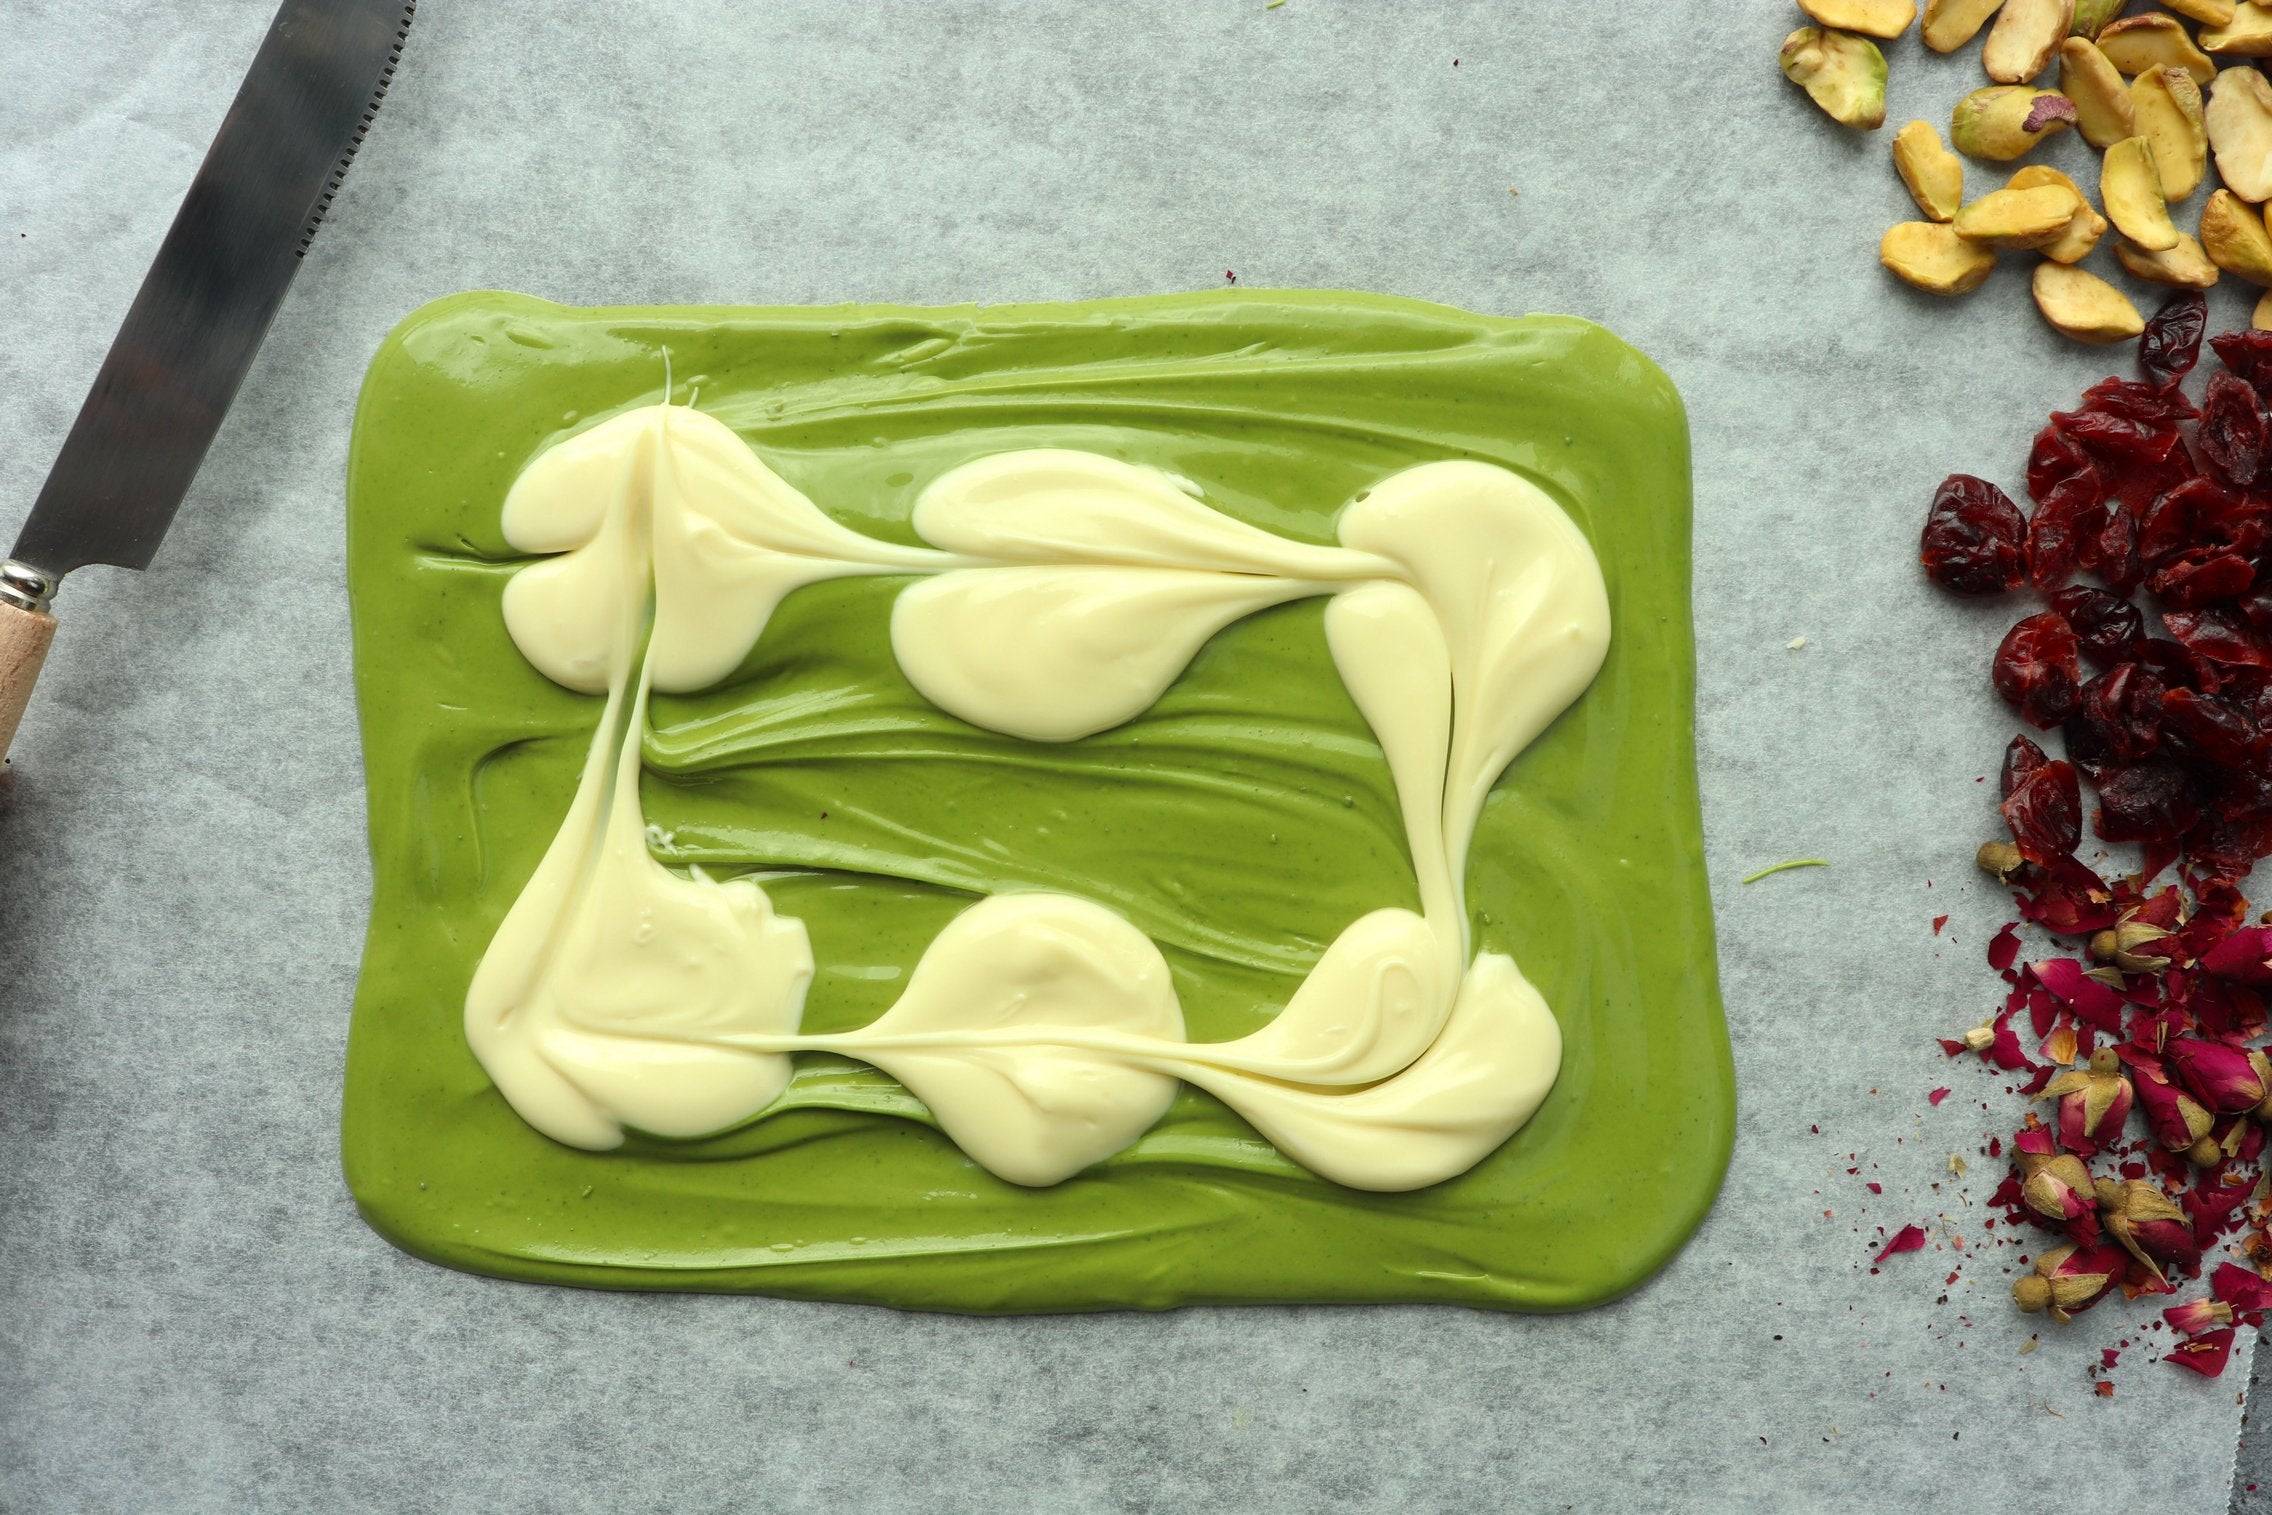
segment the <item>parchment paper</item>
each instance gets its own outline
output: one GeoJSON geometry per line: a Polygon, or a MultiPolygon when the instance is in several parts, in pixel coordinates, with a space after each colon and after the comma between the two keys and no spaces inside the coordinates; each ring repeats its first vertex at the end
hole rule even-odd
{"type": "MultiPolygon", "coordinates": [[[[2006,608],[1959,609],[1921,582],[1914,541],[1932,485],[1957,468],[2016,482],[2042,416],[2126,360],[2065,344],[2030,309],[2023,258],[1963,303],[1910,295],[1875,265],[1879,232],[1912,213],[1886,161],[1890,128],[1979,84],[1976,61],[1898,44],[1889,129],[1861,137],[1827,123],[1775,69],[1788,6],[1306,0],[473,4],[428,0],[392,94],[153,572],[76,575],[0,815],[0,1508],[56,1510],[1833,1509],[2203,1511],[2225,1501],[2246,1363],[2209,1384],[2126,1350],[2102,1400],[2085,1371],[2154,1312],[2115,1301],[2062,1332],[2010,1310],[2011,1250],[1983,1247],[1984,1138],[2017,1120],[2018,1100],[1934,1048],[1995,1003],[1980,947],[2008,911],[1968,862],[1993,823],[1989,776],[2010,726],[1984,675],[2006,608]],[[991,1322],[731,1298],[618,1297],[470,1279],[398,1255],[357,1220],[335,1166],[341,1050],[368,889],[341,563],[341,473],[357,380],[384,330],[432,295],[490,285],[576,302],[999,301],[1208,287],[1240,284],[1374,288],[1495,312],[1564,311],[1599,319],[1662,362],[1686,394],[1695,431],[1702,778],[1744,1112],[1734,1167],[1713,1220],[1666,1275],[1621,1305],[1559,1319],[1428,1309],[1254,1309],[991,1322]],[[1933,1226],[1934,1247],[1869,1271],[1881,1228],[1933,1226]],[[1740,886],[1743,873],[1800,854],[1835,865],[1740,886]]],[[[269,18],[269,0],[12,1],[0,40],[0,524],[18,523],[269,18]]],[[[2216,323],[2245,322],[2245,292],[2222,289],[2216,323]]]]}

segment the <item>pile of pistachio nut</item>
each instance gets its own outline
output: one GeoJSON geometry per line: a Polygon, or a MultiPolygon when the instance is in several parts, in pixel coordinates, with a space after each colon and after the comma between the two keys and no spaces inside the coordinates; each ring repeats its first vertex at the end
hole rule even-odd
{"type": "MultiPolygon", "coordinates": [[[[1925,219],[1892,226],[1881,241],[1880,261],[1906,282],[1937,295],[1960,296],[1985,282],[2003,251],[2034,252],[2033,297],[2050,326],[2077,341],[2110,345],[2140,336],[2145,320],[2124,290],[2082,267],[2112,223],[2115,258],[2132,277],[2155,284],[2206,289],[2225,272],[2272,291],[2272,228],[2264,214],[2272,193],[2272,82],[2244,61],[2220,69],[2217,59],[2272,57],[2272,4],[2245,0],[2168,0],[2167,8],[2124,15],[2128,0],[1927,0],[1921,23],[1925,47],[1945,55],[1981,39],[1981,62],[1991,83],[1965,96],[1953,110],[1946,142],[1930,121],[1912,120],[1892,138],[1893,164],[1925,219]],[[1966,201],[1964,156],[1999,165],[2021,159],[2048,136],[2071,127],[2101,155],[2097,200],[2065,173],[2041,164],[2022,165],[2006,184],[1966,201]],[[2213,154],[2216,180],[2189,235],[2172,214],[2207,184],[2213,154]],[[2040,87],[2055,62],[2056,89],[2040,87]]],[[[1828,115],[1846,126],[1872,131],[1884,123],[1887,65],[1876,41],[1900,38],[1919,17],[1914,0],[1797,0],[1813,24],[1791,33],[1781,49],[1782,70],[1828,115]]],[[[2257,303],[2253,324],[2272,328],[2272,292],[2257,303]]]]}

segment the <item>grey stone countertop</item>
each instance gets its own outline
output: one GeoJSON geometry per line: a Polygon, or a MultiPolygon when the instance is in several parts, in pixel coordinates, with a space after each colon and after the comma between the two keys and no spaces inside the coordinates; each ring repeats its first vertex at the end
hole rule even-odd
{"type": "MultiPolygon", "coordinates": [[[[938,0],[428,1],[384,110],[153,570],[78,575],[0,811],[0,1509],[29,1511],[466,1510],[1910,1510],[2199,1512],[2226,1501],[2247,1361],[2213,1384],[2155,1363],[2154,1301],[2107,1303],[2063,1332],[2009,1307],[2015,1252],[1978,1228],[2000,1164],[1947,1167],[2018,1121],[2020,1101],[1934,1047],[1997,1003],[1981,948],[2009,905],[1971,866],[2010,722],[1986,675],[2011,606],[1959,606],[1922,582],[1915,537],[1934,484],[1961,469],[2014,486],[2042,417],[2130,359],[2058,339],[2032,311],[2022,258],[1961,303],[1915,295],[1877,267],[1878,234],[1912,213],[1886,156],[1892,124],[1946,115],[1978,64],[1894,45],[1892,122],[1865,136],[1829,124],[1775,68],[1787,3],[1603,7],[1566,0],[938,0]],[[1737,1153],[1713,1218],[1663,1276],[1618,1305],[1560,1318],[1421,1308],[1190,1309],[1169,1314],[978,1320],[744,1298],[613,1295],[478,1280],[409,1259],[362,1225],[338,1173],[342,1048],[369,889],[343,583],[341,481],[357,382],[388,327],[432,296],[491,286],[577,303],[1037,301],[1213,287],[1378,289],[1498,313],[1562,311],[1601,321],[1662,363],[1685,394],[1695,442],[1699,751],[1726,998],[1743,1096],[1737,1153]],[[1880,1235],[1915,1220],[1935,1241],[1872,1272],[1880,1235]],[[2092,1392],[2100,1349],[2127,1338],[2113,1399],[2092,1392]],[[1738,883],[1761,865],[1807,854],[1833,866],[1738,883]]],[[[0,38],[0,533],[18,524],[270,17],[270,0],[9,0],[0,38]]],[[[2215,325],[2243,325],[2252,290],[2214,291],[2215,325]]]]}

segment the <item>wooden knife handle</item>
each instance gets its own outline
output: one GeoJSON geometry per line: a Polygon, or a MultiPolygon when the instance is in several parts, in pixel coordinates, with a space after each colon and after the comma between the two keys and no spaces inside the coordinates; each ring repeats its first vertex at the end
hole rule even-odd
{"type": "Polygon", "coordinates": [[[21,608],[0,598],[0,758],[4,758],[10,746],[54,636],[57,622],[51,614],[21,608]]]}

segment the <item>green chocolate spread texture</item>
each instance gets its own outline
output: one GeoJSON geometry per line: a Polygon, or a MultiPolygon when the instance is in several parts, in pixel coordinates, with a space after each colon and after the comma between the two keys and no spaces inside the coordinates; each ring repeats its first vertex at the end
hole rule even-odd
{"type": "MultiPolygon", "coordinates": [[[[1733,1114],[1690,755],[1687,438],[1677,397],[1657,369],[1597,328],[1568,319],[1493,320],[1383,297],[1241,293],[993,310],[575,310],[489,293],[429,305],[390,337],[366,380],[350,470],[350,569],[377,889],[351,1040],[344,1145],[349,1181],[372,1224],[412,1252],[476,1271],[600,1286],[735,1289],[974,1311],[1159,1306],[1197,1300],[1438,1300],[1556,1309],[1612,1298],[1659,1266],[1703,1217],[1726,1159],[1733,1114]],[[826,545],[871,541],[856,575],[803,577],[757,631],[686,677],[685,588],[658,599],[653,643],[618,616],[609,676],[587,656],[590,586],[644,578],[647,499],[666,568],[680,521],[734,473],[753,511],[826,545]],[[1530,741],[1585,683],[1607,634],[1499,715],[1461,647],[1461,563],[1439,527],[1532,521],[1617,628],[1592,689],[1530,741]],[[537,945],[599,938],[605,900],[650,901],[691,946],[739,919],[759,970],[797,958],[770,1025],[680,1015],[708,1045],[601,1030],[623,995],[557,959],[548,979],[518,966],[537,945]],[[941,1007],[1027,983],[1116,983],[1105,962],[1156,977],[1117,1022],[1027,1053],[1042,1098],[1011,1124],[938,1068],[941,1007]],[[1125,605],[1241,594],[1294,574],[1235,613],[1200,609],[1180,677],[1100,695],[1078,653],[1003,664],[1050,698],[997,685],[988,628],[1067,603],[1133,646],[1125,605]],[[1341,1064],[1343,1094],[1273,1086],[1293,1019],[1339,981],[1444,1029],[1439,1052],[1372,1086],[1412,1051],[1341,1064]],[[1119,492],[1145,521],[1191,515],[1174,574],[1028,558],[1017,511],[1119,492]],[[1451,726],[1453,780],[1518,754],[1479,807],[1424,797],[1428,742],[1400,742],[1383,713],[1441,711],[1400,670],[1442,665],[1446,632],[1462,695],[1451,726]],[[1544,1029],[1528,1097],[1497,1099],[1474,1077],[1493,993],[1544,1029]],[[612,772],[615,880],[565,908],[612,772]],[[1464,1142],[1448,1159],[1381,1156],[1417,1110],[1464,1142]],[[1089,941],[1070,976],[1017,979],[1019,942],[1089,941]],[[1117,1078],[1125,1086],[1103,1134],[1050,1090],[1117,1078]],[[650,482],[612,489],[621,530],[575,526],[625,458],[650,482]],[[659,690],[630,722],[634,638],[659,690]],[[657,1096],[673,1070],[696,1073],[690,1111],[657,1096]],[[1424,853],[1444,808],[1455,877],[1424,853]],[[1036,1159],[1033,1133],[1086,1136],[1036,1159]]],[[[691,963],[641,928],[612,962],[691,963]]]]}

